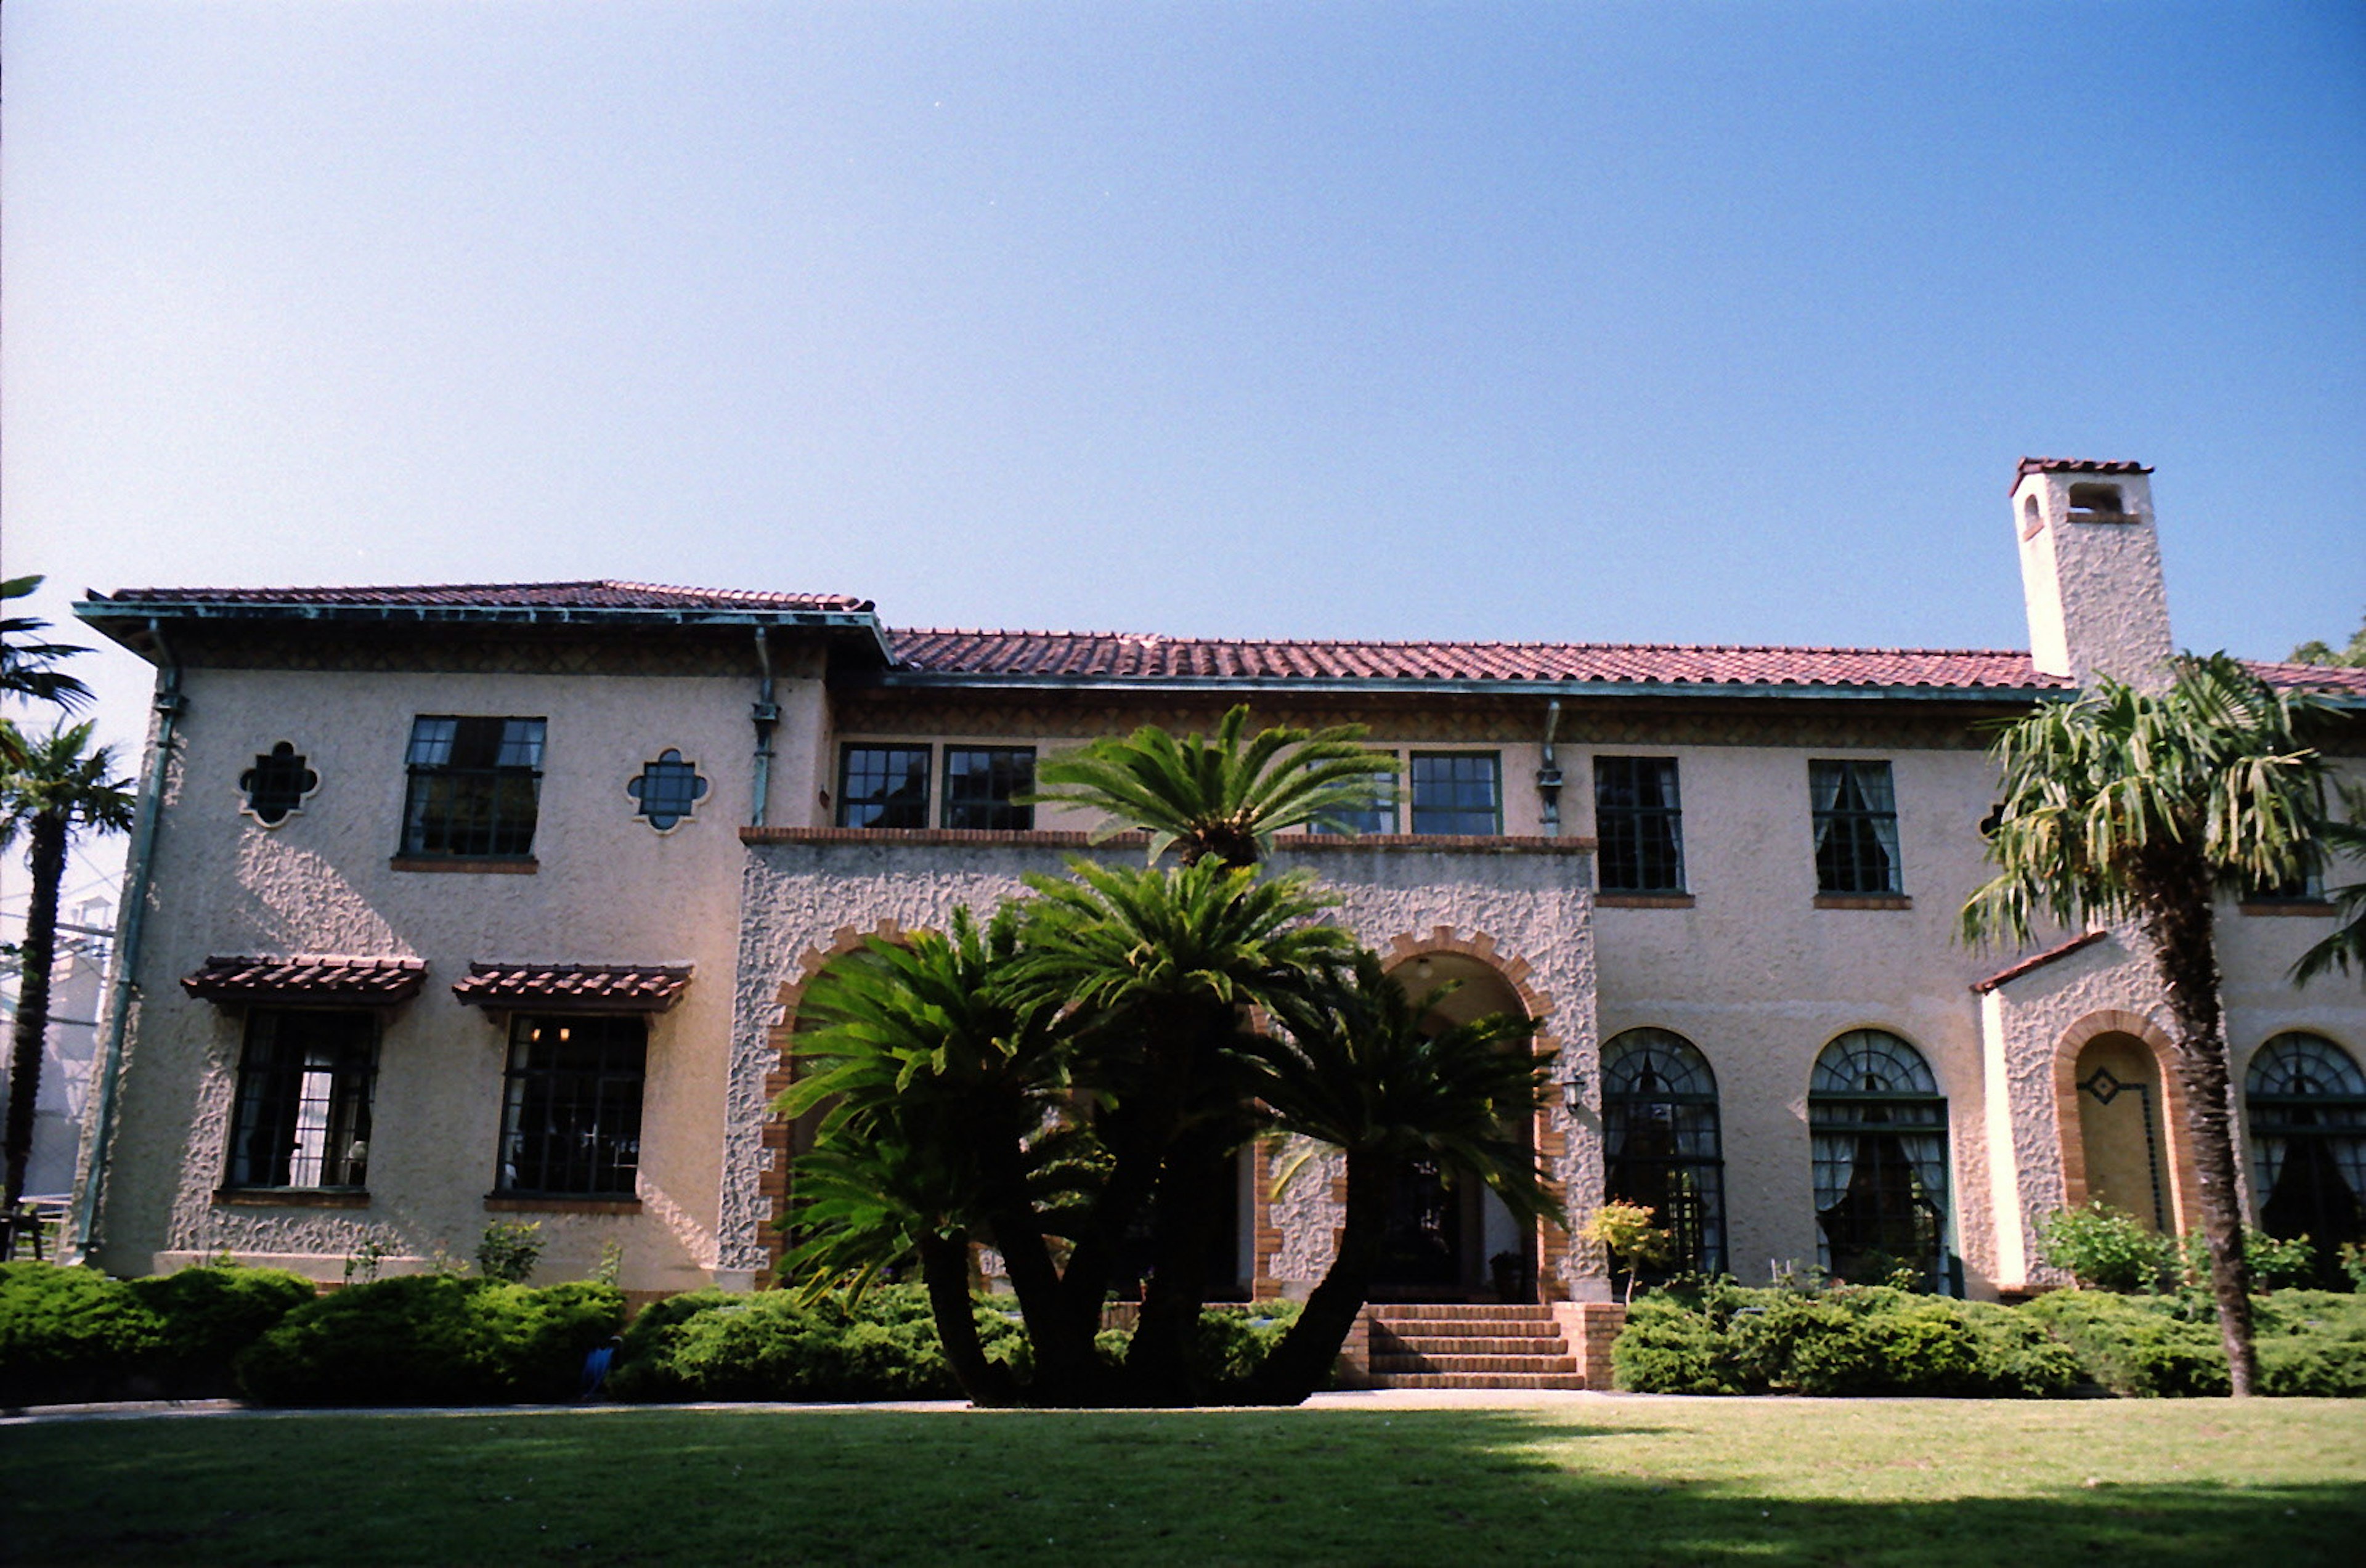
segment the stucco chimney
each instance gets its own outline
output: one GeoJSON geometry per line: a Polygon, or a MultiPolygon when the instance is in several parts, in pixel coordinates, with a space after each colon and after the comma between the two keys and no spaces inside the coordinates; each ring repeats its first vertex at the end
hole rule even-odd
{"type": "Polygon", "coordinates": [[[2085,687],[2100,674],[2150,690],[2167,682],[2166,661],[2174,651],[2148,478],[2154,470],[2140,464],[2023,457],[2011,491],[2034,663],[2041,673],[2070,677],[2085,687]]]}

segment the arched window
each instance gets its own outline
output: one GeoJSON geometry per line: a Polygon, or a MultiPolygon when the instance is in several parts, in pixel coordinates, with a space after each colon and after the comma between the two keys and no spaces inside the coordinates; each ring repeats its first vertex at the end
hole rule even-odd
{"type": "Polygon", "coordinates": [[[2247,1092],[2253,1159],[2253,1189],[2262,1228],[2279,1237],[2308,1236],[2315,1245],[2316,1267],[2328,1285],[2342,1278],[2337,1253],[2344,1242],[2366,1241],[2366,1076],[2349,1055],[2327,1039],[2301,1032],[2272,1036],[2257,1053],[2248,1074],[2247,1092]]]}
{"type": "Polygon", "coordinates": [[[1943,1278],[1948,1211],[1947,1105],[1922,1055],[1903,1039],[1882,1031],[1862,1030],[1842,1034],[1824,1048],[1814,1066],[1808,1100],[1815,1203],[1820,1227],[1820,1260],[1837,1279],[1876,1283],[1903,1264],[1931,1272],[1934,1283],[1943,1278]]]}
{"type": "Polygon", "coordinates": [[[1693,1044],[1673,1032],[1649,1028],[1626,1031],[1603,1046],[1606,1189],[1608,1198],[1652,1208],[1658,1224],[1673,1232],[1678,1247],[1671,1271],[1694,1269],[1715,1274],[1726,1270],[1721,1153],[1717,1088],[1708,1062],[1693,1044]]]}

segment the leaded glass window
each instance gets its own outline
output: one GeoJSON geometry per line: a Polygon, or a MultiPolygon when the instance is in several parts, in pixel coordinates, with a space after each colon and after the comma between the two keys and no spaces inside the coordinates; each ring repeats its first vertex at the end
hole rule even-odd
{"type": "Polygon", "coordinates": [[[1830,894],[1898,894],[1902,890],[1896,799],[1888,761],[1815,761],[1809,762],[1813,829],[1820,892],[1830,894]]]}
{"type": "Polygon", "coordinates": [[[637,801],[637,813],[660,832],[669,830],[692,815],[697,802],[708,792],[708,782],[697,773],[694,763],[685,761],[678,750],[667,749],[655,760],[646,763],[642,774],[626,782],[627,792],[637,801]]]}
{"type": "Polygon", "coordinates": [[[246,796],[245,809],[266,826],[276,826],[300,808],[304,800],[320,785],[320,776],[308,766],[307,757],[296,751],[291,742],[280,740],[268,752],[255,756],[253,767],[242,773],[238,784],[246,796]]]}
{"type": "Polygon", "coordinates": [[[546,721],[541,718],[421,716],[415,720],[407,755],[408,781],[402,853],[420,856],[523,857],[532,853],[546,721]]]}
{"type": "Polygon", "coordinates": [[[1837,1279],[1877,1283],[1903,1265],[1943,1278],[1949,1209],[1947,1107],[1926,1061],[1910,1043],[1884,1031],[1860,1030],[1842,1034],[1823,1048],[1813,1068],[1808,1104],[1814,1195],[1820,1230],[1819,1261],[1837,1279]]]}
{"type": "Polygon", "coordinates": [[[1707,1058],[1685,1039],[1664,1030],[1628,1030],[1604,1044],[1602,1057],[1606,1190],[1609,1199],[1640,1204],[1654,1211],[1656,1225],[1674,1233],[1677,1255],[1668,1270],[1718,1273],[1726,1269],[1720,1133],[1717,1085],[1707,1058]]]}
{"type": "Polygon", "coordinates": [[[1428,835],[1493,835],[1502,832],[1500,762],[1495,752],[1479,753],[1414,753],[1411,759],[1412,832],[1428,835]]]}
{"type": "Polygon", "coordinates": [[[232,1121],[227,1185],[235,1188],[358,1188],[366,1184],[377,1018],[368,1011],[256,1009],[248,1012],[232,1121]]]}
{"type": "Polygon", "coordinates": [[[1673,758],[1597,757],[1594,761],[1597,853],[1601,888],[1606,891],[1678,893],[1684,889],[1677,762],[1673,758]]]}
{"type": "Polygon", "coordinates": [[[2247,1077],[2254,1197],[2262,1228],[2279,1237],[2308,1236],[2323,1282],[2331,1287],[2341,1278],[2338,1254],[2343,1243],[2366,1242],[2366,1077],[2354,1058],[2333,1042],[2311,1033],[2290,1032],[2273,1036],[2256,1054],[2247,1077]]]}
{"type": "Polygon", "coordinates": [[[1033,826],[1033,806],[1017,801],[1033,790],[1034,750],[1031,748],[948,747],[945,752],[943,824],[948,829],[999,830],[1031,830],[1033,826]]]}
{"type": "Polygon", "coordinates": [[[513,1020],[497,1185],[504,1192],[630,1198],[635,1194],[646,1060],[647,1025],[639,1016],[519,1016],[513,1020]]]}
{"type": "Polygon", "coordinates": [[[930,748],[922,746],[848,745],[842,749],[837,826],[852,828],[919,829],[929,827],[930,748]]]}

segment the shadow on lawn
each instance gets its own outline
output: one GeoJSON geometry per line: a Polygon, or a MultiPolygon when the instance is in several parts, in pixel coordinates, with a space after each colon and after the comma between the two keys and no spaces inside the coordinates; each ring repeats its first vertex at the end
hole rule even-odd
{"type": "MultiPolygon", "coordinates": [[[[102,1423],[17,1430],[0,1455],[0,1533],[17,1562],[794,1562],[1521,1564],[1534,1562],[1977,1563],[2145,1559],[2157,1564],[2353,1562],[2366,1517],[2366,1488],[2337,1483],[2079,1485],[1971,1500],[1797,1500],[1718,1472],[1702,1445],[1721,1424],[1686,1411],[1668,1426],[1569,1426],[1515,1412],[800,1414],[640,1411],[580,1418],[553,1415],[102,1423]]],[[[1934,1491],[1947,1483],[1948,1455],[1890,1452],[1867,1462],[1929,1472],[1934,1491]]],[[[1816,1480],[1801,1461],[1787,1470],[1783,1488],[1816,1480]]]]}

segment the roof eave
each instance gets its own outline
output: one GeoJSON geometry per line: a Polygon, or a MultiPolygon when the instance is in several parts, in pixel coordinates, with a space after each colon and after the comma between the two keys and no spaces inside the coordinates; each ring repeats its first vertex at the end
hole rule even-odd
{"type": "Polygon", "coordinates": [[[1800,682],[1733,682],[1592,680],[1486,680],[1426,678],[1184,677],[1090,677],[913,671],[890,668],[862,678],[862,683],[880,688],[933,690],[997,689],[1129,694],[1245,692],[1329,695],[1403,694],[1568,697],[1765,697],[1827,700],[1905,700],[2018,704],[2077,694],[2067,688],[2027,686],[1838,685],[1800,682]]]}
{"type": "Polygon", "coordinates": [[[180,600],[118,601],[98,598],[73,604],[75,617],[152,663],[157,657],[150,624],[273,626],[310,625],[415,626],[477,626],[505,628],[580,627],[605,630],[730,627],[810,630],[865,637],[884,665],[894,657],[875,611],[784,608],[534,606],[220,602],[180,600]]]}

